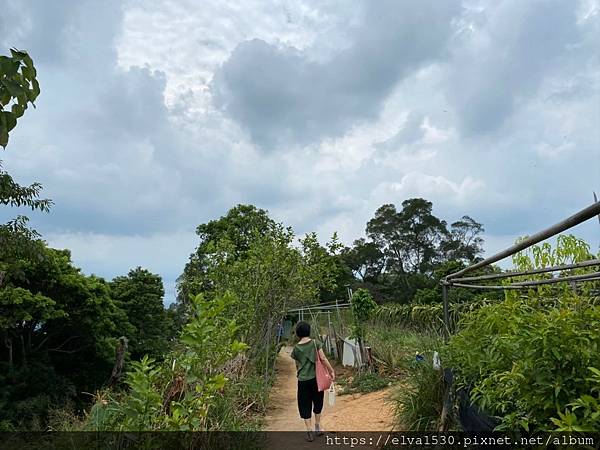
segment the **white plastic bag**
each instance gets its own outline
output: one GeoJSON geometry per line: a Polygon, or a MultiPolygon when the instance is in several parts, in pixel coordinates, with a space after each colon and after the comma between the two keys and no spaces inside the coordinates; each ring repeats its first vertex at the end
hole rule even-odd
{"type": "Polygon", "coordinates": [[[328,391],[328,401],[330,406],[334,406],[335,404],[335,398],[336,396],[334,383],[332,382],[330,387],[328,391]]]}
{"type": "Polygon", "coordinates": [[[436,350],[433,355],[433,368],[436,370],[440,370],[441,368],[441,363],[440,359],[439,354],[436,350]]]}

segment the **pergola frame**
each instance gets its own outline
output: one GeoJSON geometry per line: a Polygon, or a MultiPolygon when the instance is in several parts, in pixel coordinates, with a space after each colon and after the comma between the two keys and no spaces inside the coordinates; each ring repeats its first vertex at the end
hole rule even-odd
{"type": "Polygon", "coordinates": [[[491,256],[454,273],[448,275],[441,280],[443,302],[445,338],[448,339],[450,326],[449,319],[448,290],[453,287],[472,289],[500,290],[517,289],[528,289],[534,286],[564,282],[577,283],[600,280],[600,271],[587,274],[517,282],[505,285],[493,285],[469,284],[472,282],[524,276],[592,266],[600,266],[600,259],[594,259],[577,263],[523,271],[518,271],[470,277],[462,277],[466,274],[480,268],[485,267],[519,252],[556,235],[596,216],[600,218],[600,202],[596,202],[591,205],[560,222],[529,237],[491,256]]]}

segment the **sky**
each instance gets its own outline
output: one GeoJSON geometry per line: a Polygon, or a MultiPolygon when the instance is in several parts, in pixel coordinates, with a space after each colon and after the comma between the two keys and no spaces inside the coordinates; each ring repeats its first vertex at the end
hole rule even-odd
{"type": "MultiPolygon", "coordinates": [[[[484,224],[486,256],[512,244],[516,237],[537,232],[593,203],[592,191],[600,190],[600,0],[418,0],[274,0],[270,1],[114,0],[2,0],[0,19],[0,54],[7,54],[10,47],[27,50],[35,62],[42,91],[34,109],[30,107],[11,134],[7,150],[0,153],[4,168],[21,184],[42,182],[45,195],[56,203],[49,214],[30,212],[31,223],[52,247],[71,249],[74,262],[84,271],[111,279],[139,265],[163,276],[168,304],[175,298],[175,281],[197,244],[196,225],[218,218],[238,203],[250,203],[267,210],[273,218],[293,227],[298,235],[315,230],[324,242],[336,231],[346,245],[364,235],[365,225],[379,206],[421,196],[433,202],[435,214],[451,223],[466,214],[484,224]]],[[[599,221],[590,221],[572,230],[597,250],[600,243],[599,221]]],[[[20,211],[2,208],[0,220],[7,221],[20,211]]]]}

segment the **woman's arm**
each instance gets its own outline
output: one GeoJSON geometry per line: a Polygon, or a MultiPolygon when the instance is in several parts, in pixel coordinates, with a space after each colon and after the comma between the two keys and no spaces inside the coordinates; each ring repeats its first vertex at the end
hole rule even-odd
{"type": "Polygon", "coordinates": [[[332,381],[335,380],[335,372],[333,368],[324,353],[322,349],[319,349],[319,354],[322,361],[325,366],[329,372],[329,373],[331,377],[332,381]]]}

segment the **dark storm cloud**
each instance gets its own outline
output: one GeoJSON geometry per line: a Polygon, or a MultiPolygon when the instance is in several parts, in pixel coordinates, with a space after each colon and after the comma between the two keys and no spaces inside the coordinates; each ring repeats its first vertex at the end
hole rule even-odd
{"type": "Polygon", "coordinates": [[[423,138],[425,133],[422,127],[424,119],[423,114],[416,113],[412,110],[408,115],[404,124],[396,134],[387,140],[380,142],[374,144],[375,148],[386,150],[396,150],[406,145],[413,144],[423,138]]]}
{"type": "MultiPolygon", "coordinates": [[[[14,131],[5,157],[5,164],[23,182],[40,181],[45,187],[44,195],[53,199],[55,206],[50,215],[32,214],[32,222],[41,229],[50,232],[64,230],[93,230],[100,233],[135,233],[158,230],[176,226],[179,203],[173,201],[180,171],[174,167],[173,148],[182,145],[180,138],[172,129],[163,96],[166,82],[164,74],[144,68],[133,67],[128,70],[117,68],[114,40],[122,15],[119,5],[86,1],[49,3],[32,1],[11,4],[11,20],[3,23],[1,40],[7,45],[28,50],[35,62],[42,91],[35,110],[31,110],[14,131]]],[[[2,211],[2,219],[12,217],[13,211],[2,211]]]]}
{"type": "Polygon", "coordinates": [[[460,40],[453,53],[454,61],[449,79],[448,96],[455,107],[463,134],[480,136],[497,131],[512,114],[518,102],[536,96],[541,82],[555,71],[571,64],[584,37],[585,30],[578,26],[576,14],[578,6],[576,1],[548,0],[529,1],[511,0],[495,4],[467,19],[475,21],[475,27],[472,36],[472,45],[462,46],[460,40]]]}
{"type": "Polygon", "coordinates": [[[339,51],[325,62],[316,62],[309,54],[290,47],[279,47],[257,39],[240,44],[216,74],[212,87],[215,103],[248,131],[256,143],[267,148],[293,143],[306,144],[325,136],[335,136],[343,133],[356,122],[376,118],[383,101],[400,79],[425,64],[446,55],[448,38],[452,30],[451,21],[462,10],[458,1],[392,1],[366,2],[362,23],[350,30],[351,39],[347,48],[339,51]]]}

